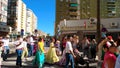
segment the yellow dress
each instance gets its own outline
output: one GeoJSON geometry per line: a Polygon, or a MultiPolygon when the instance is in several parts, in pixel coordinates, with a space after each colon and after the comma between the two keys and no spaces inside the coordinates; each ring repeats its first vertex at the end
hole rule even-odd
{"type": "Polygon", "coordinates": [[[59,61],[59,57],[56,55],[56,51],[54,45],[54,43],[52,43],[51,42],[50,47],[46,56],[46,62],[49,63],[53,64],[54,63],[59,61]]]}
{"type": "Polygon", "coordinates": [[[38,42],[38,49],[42,49],[41,50],[44,54],[44,42],[38,42]]]}

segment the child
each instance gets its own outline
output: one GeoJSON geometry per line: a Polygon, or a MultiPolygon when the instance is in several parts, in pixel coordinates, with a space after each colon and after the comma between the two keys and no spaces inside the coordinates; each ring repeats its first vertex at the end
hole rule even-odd
{"type": "Polygon", "coordinates": [[[23,44],[23,48],[22,59],[28,60],[27,59],[28,54],[27,43],[26,38],[24,38],[23,41],[22,46],[23,44]]]}

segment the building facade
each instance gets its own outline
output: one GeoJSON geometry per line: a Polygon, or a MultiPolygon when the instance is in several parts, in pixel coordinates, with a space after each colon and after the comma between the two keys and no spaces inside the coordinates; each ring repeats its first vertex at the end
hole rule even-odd
{"type": "Polygon", "coordinates": [[[26,29],[26,33],[29,34],[33,34],[34,30],[37,29],[37,17],[36,16],[31,9],[27,9],[27,18],[26,29]]]}
{"type": "Polygon", "coordinates": [[[33,11],[32,16],[32,31],[36,31],[34,30],[37,29],[37,17],[34,13],[33,11]]]}
{"type": "MultiPolygon", "coordinates": [[[[73,16],[75,20],[76,19],[85,19],[96,18],[97,16],[97,0],[57,0],[56,3],[56,17],[55,30],[55,34],[57,34],[58,30],[58,23],[64,19],[69,20],[73,20],[73,18],[70,18],[71,14],[76,14],[76,16],[73,16]],[[77,13],[72,13],[75,12],[76,12],[75,9],[76,11],[77,9],[77,13]],[[66,15],[67,14],[69,15],[66,15]]],[[[119,18],[120,16],[120,3],[119,5],[120,1],[118,0],[100,0],[100,17],[103,18],[119,18]]]]}
{"type": "Polygon", "coordinates": [[[80,9],[79,4],[80,6],[80,0],[56,0],[56,16],[55,29],[55,34],[57,34],[58,30],[58,25],[60,21],[65,19],[68,20],[76,20],[80,19],[80,9]]]}
{"type": "Polygon", "coordinates": [[[0,0],[0,23],[4,25],[6,25],[7,21],[7,12],[8,0],[0,0]]]}
{"type": "Polygon", "coordinates": [[[0,36],[4,36],[8,34],[9,34],[10,30],[9,26],[7,26],[7,12],[8,0],[0,0],[0,36]]]}
{"type": "MultiPolygon", "coordinates": [[[[92,39],[95,38],[96,38],[97,33],[96,35],[97,25],[96,27],[97,22],[90,23],[90,20],[86,19],[81,19],[83,20],[67,20],[66,22],[66,26],[64,21],[61,21],[59,25],[60,25],[60,32],[59,30],[60,34],[61,39],[62,37],[61,36],[64,36],[68,34],[71,35],[75,35],[73,34],[80,36],[80,39],[83,39],[83,36],[86,36],[92,39]]],[[[102,18],[101,21],[101,32],[103,32],[102,29],[105,28],[106,30],[106,35],[110,35],[114,37],[112,38],[116,40],[120,34],[119,31],[120,33],[120,21],[119,20],[120,18],[102,18]]]]}
{"type": "Polygon", "coordinates": [[[11,26],[12,27],[12,31],[15,31],[17,28],[17,24],[22,21],[20,19],[19,17],[21,14],[20,14],[21,11],[20,11],[20,7],[19,4],[21,4],[21,3],[19,3],[20,2],[20,0],[8,0],[8,13],[7,14],[8,14],[8,17],[7,17],[7,25],[11,26]],[[18,22],[18,21],[20,21],[18,22]],[[19,7],[19,8],[18,8],[19,7]],[[18,9],[19,9],[19,10],[18,9]],[[20,12],[19,11],[20,11],[20,12]]]}
{"type": "MultiPolygon", "coordinates": [[[[27,20],[26,16],[27,18],[26,14],[27,10],[26,5],[23,1],[22,3],[22,7],[21,11],[22,9],[21,14],[21,24],[19,25],[21,25],[20,29],[24,30],[24,35],[26,32],[26,24],[27,20]]],[[[19,28],[18,27],[18,29],[19,29],[19,28]]]]}
{"type": "Polygon", "coordinates": [[[119,18],[120,16],[120,3],[119,5],[120,1],[120,0],[100,0],[101,2],[101,17],[104,18],[119,18]]]}

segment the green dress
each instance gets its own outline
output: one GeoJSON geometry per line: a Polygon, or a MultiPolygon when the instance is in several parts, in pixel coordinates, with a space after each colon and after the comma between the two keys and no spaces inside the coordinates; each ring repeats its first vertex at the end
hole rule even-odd
{"type": "Polygon", "coordinates": [[[36,64],[37,64],[39,68],[42,68],[45,61],[45,58],[44,51],[42,50],[44,46],[42,45],[38,45],[40,46],[36,53],[35,58],[33,61],[34,66],[36,64]]]}

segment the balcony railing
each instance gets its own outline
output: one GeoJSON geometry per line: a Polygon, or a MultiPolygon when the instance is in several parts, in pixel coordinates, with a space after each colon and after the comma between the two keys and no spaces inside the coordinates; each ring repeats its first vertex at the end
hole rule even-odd
{"type": "Polygon", "coordinates": [[[79,14],[76,12],[69,12],[70,15],[77,16],[79,14]]]}
{"type": "Polygon", "coordinates": [[[69,2],[71,3],[77,3],[77,0],[73,0],[71,1],[69,2]]]}
{"type": "Polygon", "coordinates": [[[77,7],[70,7],[69,10],[73,10],[77,11],[77,7]]]}
{"type": "Polygon", "coordinates": [[[70,3],[70,7],[77,7],[79,5],[76,3],[70,3]]]}
{"type": "Polygon", "coordinates": [[[114,0],[109,0],[106,2],[117,2],[114,0]]]}

